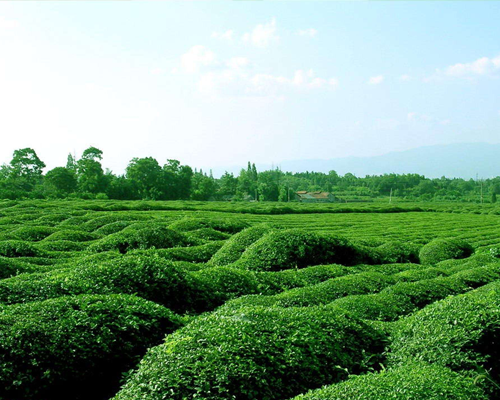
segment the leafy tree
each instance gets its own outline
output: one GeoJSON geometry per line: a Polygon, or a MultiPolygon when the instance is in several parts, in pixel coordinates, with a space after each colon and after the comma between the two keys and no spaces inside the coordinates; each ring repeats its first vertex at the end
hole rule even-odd
{"type": "Polygon", "coordinates": [[[105,191],[105,182],[104,173],[100,161],[102,158],[102,151],[94,147],[90,147],[83,152],[81,159],[77,161],[78,188],[82,192],[97,193],[105,191]]]}
{"type": "Polygon", "coordinates": [[[133,158],[126,169],[126,175],[136,189],[140,198],[145,199],[151,199],[155,200],[162,197],[162,193],[160,188],[162,176],[162,169],[156,159],[149,157],[144,158],[133,158]]]}
{"type": "Polygon", "coordinates": [[[63,167],[57,167],[49,171],[48,171],[45,177],[44,183],[49,192],[53,191],[58,195],[66,195],[75,191],[77,187],[77,181],[75,173],[71,170],[67,168],[63,167]]]}

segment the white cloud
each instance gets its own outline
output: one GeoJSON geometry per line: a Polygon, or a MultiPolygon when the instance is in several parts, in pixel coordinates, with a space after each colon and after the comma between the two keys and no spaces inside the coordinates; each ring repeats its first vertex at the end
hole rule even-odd
{"type": "Polygon", "coordinates": [[[257,47],[264,48],[269,46],[270,44],[279,42],[279,38],[276,33],[277,29],[276,24],[276,20],[274,17],[271,21],[265,24],[260,24],[255,27],[252,32],[243,34],[243,40],[257,47]]]}
{"type": "Polygon", "coordinates": [[[412,123],[423,122],[427,123],[443,125],[447,125],[451,123],[451,120],[447,119],[443,119],[443,120],[426,114],[422,114],[415,112],[408,112],[407,117],[408,121],[412,123]]]}
{"type": "Polygon", "coordinates": [[[440,80],[446,77],[453,78],[474,79],[474,78],[490,76],[491,77],[496,76],[499,71],[500,73],[500,55],[493,58],[486,57],[482,57],[472,62],[466,63],[458,63],[449,66],[443,69],[436,69],[435,74],[422,80],[425,82],[440,80]]]}
{"type": "Polygon", "coordinates": [[[381,75],[377,75],[379,76],[370,77],[368,81],[368,84],[372,85],[376,85],[381,83],[384,79],[385,78],[381,75]]]}
{"type": "Polygon", "coordinates": [[[317,30],[313,28],[308,28],[310,29],[299,30],[298,33],[299,36],[311,37],[311,38],[316,36],[318,32],[317,30]]]}
{"type": "Polygon", "coordinates": [[[213,38],[229,41],[232,41],[233,39],[234,31],[232,30],[228,30],[224,32],[213,32],[211,36],[213,38]]]}
{"type": "Polygon", "coordinates": [[[18,27],[19,25],[18,21],[13,20],[9,20],[4,17],[0,16],[0,29],[13,29],[18,27]]]}
{"type": "Polygon", "coordinates": [[[234,69],[239,68],[243,68],[248,66],[249,65],[249,61],[247,58],[243,57],[234,57],[225,63],[230,68],[234,69]]]}
{"type": "Polygon", "coordinates": [[[188,52],[181,56],[181,64],[184,71],[191,73],[198,72],[201,67],[208,66],[216,64],[216,55],[211,51],[205,47],[201,45],[196,45],[191,48],[188,52]]]}
{"type": "Polygon", "coordinates": [[[411,80],[411,76],[406,74],[402,74],[404,75],[401,75],[399,79],[402,81],[407,81],[411,80]]]}

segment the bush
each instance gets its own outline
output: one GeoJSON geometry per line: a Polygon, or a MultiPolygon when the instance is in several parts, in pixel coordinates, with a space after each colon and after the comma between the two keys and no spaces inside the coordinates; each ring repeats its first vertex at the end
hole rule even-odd
{"type": "Polygon", "coordinates": [[[40,266],[34,265],[24,262],[12,258],[0,257],[0,279],[5,279],[17,275],[21,273],[28,273],[40,271],[40,266]]]}
{"type": "Polygon", "coordinates": [[[329,279],[340,277],[351,273],[351,268],[336,264],[325,265],[313,266],[300,269],[293,269],[269,272],[258,272],[255,276],[259,283],[259,289],[260,293],[268,295],[276,294],[294,288],[308,286],[317,284],[325,281],[329,279]]]}
{"type": "Polygon", "coordinates": [[[258,240],[264,235],[271,231],[271,226],[267,224],[260,224],[255,226],[245,229],[231,237],[218,252],[214,255],[210,261],[210,263],[217,266],[228,265],[238,260],[246,249],[252,244],[258,240]]]}
{"type": "Polygon", "coordinates": [[[276,271],[292,268],[300,268],[312,265],[335,263],[346,265],[355,265],[358,261],[359,255],[354,246],[349,243],[347,239],[296,230],[286,230],[269,233],[253,244],[245,251],[237,263],[241,267],[253,270],[276,271]]]}
{"type": "Polygon", "coordinates": [[[391,346],[392,352],[387,355],[391,365],[403,365],[415,360],[420,360],[434,364],[448,367],[457,370],[477,370],[481,367],[490,371],[491,376],[497,381],[500,375],[500,348],[498,344],[500,340],[500,282],[494,282],[480,289],[461,295],[453,296],[430,305],[410,316],[399,321],[395,327],[391,346]]]}
{"type": "Polygon", "coordinates": [[[181,326],[179,318],[166,308],[133,296],[113,295],[109,296],[83,296],[67,297],[0,308],[0,397],[12,400],[45,399],[69,399],[108,398],[117,389],[121,374],[131,368],[147,348],[160,343],[165,333],[171,332],[181,326]]]}
{"type": "Polygon", "coordinates": [[[394,241],[389,241],[374,249],[374,253],[375,262],[379,264],[390,263],[419,263],[419,251],[422,246],[415,244],[406,242],[394,241]]]}
{"type": "Polygon", "coordinates": [[[193,309],[193,298],[199,298],[198,290],[189,278],[185,271],[175,266],[172,262],[154,256],[126,256],[119,259],[98,266],[91,264],[72,268],[60,269],[44,273],[38,273],[21,275],[0,281],[0,302],[7,304],[41,300],[67,295],[90,294],[133,294],[166,306],[174,311],[183,312],[193,309]]]}
{"type": "Polygon", "coordinates": [[[44,241],[37,244],[37,248],[46,251],[81,251],[87,248],[89,245],[84,242],[77,242],[66,240],[59,240],[57,241],[44,241]]]}
{"type": "Polygon", "coordinates": [[[78,230],[61,230],[52,234],[44,239],[46,241],[57,241],[64,240],[76,242],[83,242],[95,240],[101,237],[95,234],[84,231],[78,230]]]}
{"type": "Polygon", "coordinates": [[[419,257],[422,264],[435,264],[441,261],[452,259],[459,259],[469,257],[475,251],[471,245],[464,241],[456,239],[435,239],[422,247],[419,253],[419,257]]]}
{"type": "Polygon", "coordinates": [[[199,263],[205,263],[223,246],[224,242],[222,241],[216,241],[205,244],[196,246],[184,247],[176,247],[168,249],[147,250],[149,251],[153,251],[161,257],[175,261],[185,261],[199,263]]]}
{"type": "Polygon", "coordinates": [[[212,228],[203,228],[192,231],[191,230],[188,234],[189,237],[196,239],[200,239],[206,241],[212,241],[217,240],[217,241],[221,240],[225,240],[231,237],[232,236],[228,234],[223,232],[218,231],[212,228]]]}
{"type": "Polygon", "coordinates": [[[214,218],[208,219],[185,218],[180,220],[176,221],[169,225],[169,228],[181,232],[186,232],[206,228],[211,228],[221,232],[233,234],[238,232],[248,227],[248,223],[240,220],[234,219],[218,219],[214,218]]]}
{"type": "Polygon", "coordinates": [[[91,252],[99,252],[104,251],[117,250],[121,253],[126,253],[131,250],[136,249],[162,248],[181,247],[187,246],[194,243],[183,234],[164,227],[153,225],[152,227],[113,234],[106,237],[95,243],[87,249],[91,252]]]}
{"type": "Polygon", "coordinates": [[[380,400],[390,399],[407,400],[487,400],[488,397],[481,388],[477,386],[472,378],[462,375],[440,366],[423,363],[411,363],[411,364],[378,373],[372,373],[360,376],[354,376],[344,382],[308,392],[309,393],[297,396],[293,400],[380,400]]]}
{"type": "Polygon", "coordinates": [[[442,269],[433,267],[423,268],[403,271],[398,273],[394,275],[394,278],[401,282],[413,282],[422,280],[427,279],[432,279],[441,276],[448,276],[448,273],[442,269]]]}
{"type": "Polygon", "coordinates": [[[95,233],[100,235],[105,236],[122,231],[124,229],[130,225],[132,224],[132,222],[126,221],[117,221],[102,226],[99,228],[95,230],[95,233]]]}
{"type": "Polygon", "coordinates": [[[41,257],[45,255],[45,254],[42,250],[38,249],[33,245],[31,243],[19,240],[9,240],[5,241],[0,241],[0,256],[7,257],[41,257]]]}
{"type": "Polygon", "coordinates": [[[168,336],[163,344],[151,349],[144,358],[137,372],[129,380],[115,398],[116,400],[165,399],[179,400],[197,398],[208,400],[231,399],[285,399],[311,388],[345,379],[349,372],[360,373],[378,361],[377,356],[383,348],[383,336],[364,323],[344,313],[332,312],[322,308],[298,309],[271,309],[256,307],[243,309],[232,315],[215,313],[195,319],[187,326],[168,336]]]}
{"type": "Polygon", "coordinates": [[[56,229],[52,227],[34,226],[23,226],[13,231],[12,234],[15,238],[25,241],[29,241],[36,242],[42,240],[56,231],[56,229]]]}

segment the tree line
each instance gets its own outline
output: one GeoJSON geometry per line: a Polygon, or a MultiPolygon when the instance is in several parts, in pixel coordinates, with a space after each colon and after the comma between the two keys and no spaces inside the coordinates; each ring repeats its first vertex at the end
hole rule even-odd
{"type": "Polygon", "coordinates": [[[281,171],[279,168],[258,172],[254,164],[248,162],[247,169],[243,168],[237,176],[228,172],[216,179],[209,173],[183,165],[178,160],[168,159],[163,166],[153,157],[134,158],[130,161],[124,175],[117,175],[102,167],[103,151],[94,147],[88,147],[78,159],[70,153],[65,167],[56,167],[43,174],[46,165],[31,148],[15,150],[11,162],[0,166],[0,199],[45,198],[119,199],[128,200],[224,200],[293,201],[297,190],[330,192],[345,200],[365,200],[383,196],[392,196],[396,198],[422,200],[452,200],[496,202],[496,197],[500,192],[500,177],[482,180],[440,177],[436,179],[430,179],[418,174],[388,174],[357,177],[349,172],[342,176],[333,171],[327,173],[315,172],[294,173],[281,171]]]}

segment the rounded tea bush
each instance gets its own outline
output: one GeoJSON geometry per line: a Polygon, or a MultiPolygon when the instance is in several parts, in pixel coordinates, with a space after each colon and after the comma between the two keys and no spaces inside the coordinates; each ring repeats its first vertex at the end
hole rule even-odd
{"type": "Polygon", "coordinates": [[[268,271],[277,271],[292,268],[302,268],[307,266],[334,263],[345,265],[354,265],[358,263],[359,254],[354,246],[345,238],[324,235],[294,229],[268,233],[249,247],[243,254],[237,263],[240,267],[253,270],[268,271]]]}
{"type": "Polygon", "coordinates": [[[45,255],[45,252],[39,249],[32,244],[28,242],[20,240],[7,240],[5,241],[0,241],[0,256],[7,257],[41,257],[45,255]]]}
{"type": "Polygon", "coordinates": [[[190,324],[168,336],[162,345],[152,348],[143,359],[137,371],[118,394],[114,400],[163,399],[180,400],[197,398],[206,400],[235,399],[244,400],[265,399],[269,400],[287,399],[311,388],[345,379],[349,373],[359,373],[380,361],[377,356],[383,348],[383,339],[380,333],[363,322],[344,313],[333,312],[323,308],[289,309],[253,307],[242,309],[232,315],[215,313],[193,320],[190,324]]]}
{"type": "Polygon", "coordinates": [[[20,261],[15,258],[0,257],[0,279],[4,279],[23,273],[30,273],[39,271],[40,267],[39,266],[20,261]]]}
{"type": "Polygon", "coordinates": [[[199,297],[198,289],[184,270],[176,266],[170,261],[155,256],[126,256],[100,265],[88,264],[72,268],[60,269],[44,273],[24,274],[0,281],[0,303],[8,304],[42,300],[67,295],[90,294],[135,294],[140,297],[159,303],[175,311],[184,312],[192,309],[194,299],[199,297]]]}
{"type": "Polygon", "coordinates": [[[261,224],[247,228],[238,233],[234,234],[215,255],[211,258],[210,263],[217,266],[228,265],[238,260],[246,249],[252,244],[258,240],[264,235],[268,233],[272,230],[271,226],[267,224],[261,224]]]}
{"type": "Polygon", "coordinates": [[[387,399],[406,400],[487,400],[488,397],[481,387],[476,385],[473,378],[459,374],[445,367],[416,362],[407,365],[378,373],[371,373],[359,376],[355,376],[343,382],[317,389],[296,397],[292,400],[383,400],[387,399]]]}
{"type": "Polygon", "coordinates": [[[207,219],[195,218],[185,218],[174,222],[168,226],[169,228],[180,232],[187,232],[205,228],[211,228],[218,231],[226,233],[233,234],[238,232],[248,227],[248,223],[240,220],[234,219],[223,219],[211,218],[207,219]]]}
{"type": "Polygon", "coordinates": [[[16,239],[27,241],[36,242],[42,240],[57,231],[54,227],[36,226],[24,226],[17,229],[12,232],[16,239]]]}
{"type": "Polygon", "coordinates": [[[420,262],[423,264],[435,264],[442,261],[450,259],[459,259],[469,257],[474,251],[473,247],[465,241],[456,239],[434,239],[420,249],[419,256],[420,262]]]}
{"type": "Polygon", "coordinates": [[[67,296],[49,300],[9,306],[0,308],[0,397],[11,400],[48,399],[106,399],[117,391],[121,374],[134,366],[138,358],[150,347],[160,343],[165,334],[173,331],[181,326],[180,318],[164,307],[134,296],[122,295],[104,296],[67,296]]]}
{"type": "Polygon", "coordinates": [[[65,230],[60,230],[52,234],[44,239],[46,241],[57,241],[64,240],[78,242],[83,242],[95,240],[101,237],[95,234],[80,230],[71,230],[63,229],[65,230]]]}

